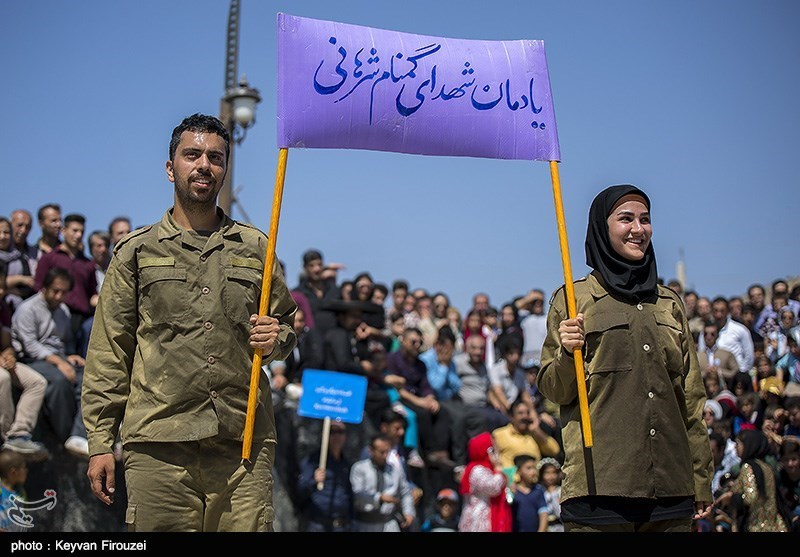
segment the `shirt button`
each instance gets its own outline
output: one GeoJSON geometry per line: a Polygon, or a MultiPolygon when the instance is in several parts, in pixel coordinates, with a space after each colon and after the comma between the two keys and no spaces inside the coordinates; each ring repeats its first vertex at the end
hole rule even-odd
{"type": "Polygon", "coordinates": [[[648,396],[650,399],[654,398],[654,393],[652,392],[648,392],[648,396]]]}
{"type": "Polygon", "coordinates": [[[656,435],[656,430],[654,429],[650,429],[650,433],[649,431],[651,437],[656,435]]]}
{"type": "Polygon", "coordinates": [[[204,262],[206,261],[207,257],[206,255],[201,255],[200,258],[201,261],[204,262]]]}
{"type": "Polygon", "coordinates": [[[643,311],[643,307],[641,303],[638,303],[636,307],[637,307],[637,309],[641,311],[642,309],[643,311]]]}
{"type": "Polygon", "coordinates": [[[214,364],[215,363],[215,359],[214,356],[210,356],[207,358],[207,362],[210,364],[214,364]]]}
{"type": "Polygon", "coordinates": [[[210,392],[211,397],[215,399],[218,397],[217,391],[213,390],[210,392]]]}
{"type": "Polygon", "coordinates": [[[204,324],[204,328],[208,330],[211,330],[213,327],[213,323],[209,321],[206,321],[204,324]]]}
{"type": "Polygon", "coordinates": [[[650,349],[650,345],[648,344],[644,344],[643,347],[644,351],[648,352],[650,349]]]}
{"type": "Polygon", "coordinates": [[[202,294],[209,294],[210,290],[208,287],[203,287],[201,290],[202,294]]]}

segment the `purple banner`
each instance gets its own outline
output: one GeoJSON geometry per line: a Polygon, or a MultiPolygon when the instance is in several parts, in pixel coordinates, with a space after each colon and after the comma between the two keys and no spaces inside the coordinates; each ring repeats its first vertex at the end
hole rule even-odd
{"type": "Polygon", "coordinates": [[[278,145],[282,148],[324,148],[363,149],[443,156],[464,156],[507,159],[560,161],[560,153],[544,44],[537,40],[491,41],[431,37],[293,16],[278,13],[278,145]]]}

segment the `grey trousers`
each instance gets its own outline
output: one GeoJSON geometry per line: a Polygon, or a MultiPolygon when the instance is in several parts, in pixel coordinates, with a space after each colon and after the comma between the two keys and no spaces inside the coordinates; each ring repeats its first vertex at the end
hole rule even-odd
{"type": "Polygon", "coordinates": [[[39,413],[44,400],[45,393],[47,386],[47,381],[43,376],[27,365],[17,362],[14,373],[0,367],[0,436],[4,439],[20,436],[30,436],[37,422],[39,413]],[[22,390],[15,407],[13,399],[13,386],[22,390]]]}

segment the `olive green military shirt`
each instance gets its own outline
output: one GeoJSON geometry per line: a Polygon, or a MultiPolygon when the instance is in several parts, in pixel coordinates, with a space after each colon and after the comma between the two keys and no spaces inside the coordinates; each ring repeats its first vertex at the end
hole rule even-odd
{"type": "Polygon", "coordinates": [[[657,296],[639,304],[625,303],[612,297],[593,274],[574,283],[577,312],[584,314],[585,343],[583,355],[593,446],[585,452],[581,425],[575,364],[572,354],[562,350],[558,330],[560,322],[568,317],[563,285],[553,296],[548,314],[548,333],[543,346],[542,367],[537,377],[538,387],[546,398],[559,404],[565,457],[562,499],[590,495],[654,498],[661,497],[694,496],[696,501],[712,501],[710,484],[713,467],[706,425],[701,418],[706,397],[695,349],[681,299],[671,290],[659,285],[657,296]]]}
{"type": "MultiPolygon", "coordinates": [[[[197,440],[218,435],[232,439],[243,439],[254,350],[249,344],[249,315],[259,313],[263,269],[266,256],[267,236],[256,228],[233,221],[218,208],[221,220],[219,229],[208,234],[183,229],[175,223],[170,209],[159,223],[133,232],[116,246],[102,286],[92,328],[82,388],[82,412],[88,435],[90,455],[111,452],[118,432],[124,442],[156,441],[171,442],[197,440]]],[[[278,340],[272,354],[263,354],[263,362],[285,358],[297,344],[293,324],[297,307],[289,292],[276,258],[267,313],[281,322],[278,340]]],[[[261,378],[252,440],[274,442],[276,438],[269,382],[261,378]]]]}

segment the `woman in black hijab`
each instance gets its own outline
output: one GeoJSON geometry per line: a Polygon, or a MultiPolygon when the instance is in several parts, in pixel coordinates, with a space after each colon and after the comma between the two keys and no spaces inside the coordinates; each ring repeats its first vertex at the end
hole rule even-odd
{"type": "Polygon", "coordinates": [[[777,480],[775,471],[766,459],[772,456],[768,439],[760,429],[743,429],[737,434],[736,449],[741,461],[740,471],[730,490],[715,501],[715,505],[726,505],[732,498],[737,508],[737,524],[740,532],[787,532],[790,520],[790,514],[777,487],[777,480]]]}
{"type": "Polygon", "coordinates": [[[701,418],[706,396],[682,300],[671,290],[658,284],[657,266],[651,239],[650,199],[642,190],[630,185],[614,185],[599,193],[590,207],[586,240],[586,261],[592,272],[573,283],[577,315],[569,319],[564,286],[555,292],[548,314],[548,332],[542,351],[542,367],[537,377],[538,388],[550,401],[560,404],[565,458],[562,491],[562,517],[567,531],[691,531],[692,520],[708,516],[712,498],[710,485],[713,467],[706,428],[701,418]],[[573,350],[582,350],[593,440],[592,448],[584,448],[573,350]]]}

